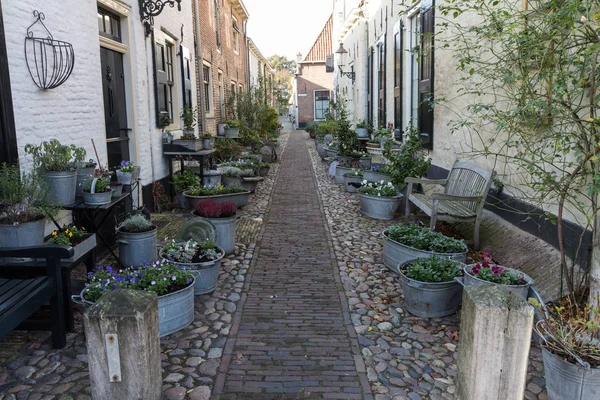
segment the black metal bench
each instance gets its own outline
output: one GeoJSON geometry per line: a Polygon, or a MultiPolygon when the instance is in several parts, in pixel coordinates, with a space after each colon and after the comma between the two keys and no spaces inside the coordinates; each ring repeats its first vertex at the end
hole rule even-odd
{"type": "Polygon", "coordinates": [[[3,265],[3,259],[11,257],[24,258],[38,258],[46,260],[46,276],[32,276],[25,279],[9,278],[0,278],[0,339],[18,327],[25,330],[35,329],[52,331],[52,342],[54,348],[63,348],[66,344],[66,328],[63,280],[61,274],[61,260],[73,256],[74,250],[68,246],[50,245],[44,246],[21,248],[0,248],[0,272],[9,268],[3,265]],[[28,323],[24,323],[38,308],[49,302],[51,317],[49,321],[43,321],[28,323]]]}

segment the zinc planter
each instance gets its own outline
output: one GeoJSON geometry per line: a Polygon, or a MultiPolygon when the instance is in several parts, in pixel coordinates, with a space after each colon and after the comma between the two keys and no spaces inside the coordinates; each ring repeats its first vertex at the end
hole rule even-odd
{"type": "Polygon", "coordinates": [[[171,261],[163,257],[162,258],[189,271],[194,276],[195,280],[193,287],[193,295],[200,295],[213,292],[216,288],[218,280],[221,261],[224,256],[224,252],[222,248],[218,248],[220,255],[216,260],[200,263],[180,263],[173,261],[171,261]]]}
{"type": "Polygon", "coordinates": [[[328,148],[325,148],[325,152],[327,157],[333,157],[333,158],[337,157],[337,152],[336,150],[332,150],[328,148]]]}
{"type": "Polygon", "coordinates": [[[254,193],[256,188],[258,184],[264,180],[264,178],[260,177],[242,177],[241,187],[250,192],[250,193],[254,193]]]}
{"type": "Polygon", "coordinates": [[[84,255],[93,249],[96,245],[96,234],[90,234],[85,240],[78,244],[73,247],[74,253],[72,257],[63,260],[63,262],[74,262],[81,258],[84,255]]]}
{"type": "Polygon", "coordinates": [[[344,182],[344,174],[352,172],[353,168],[343,167],[337,164],[335,171],[335,182],[338,184],[343,184],[344,182]]]}
{"type": "Polygon", "coordinates": [[[203,172],[204,178],[203,185],[205,186],[212,187],[216,187],[221,185],[222,179],[222,172],[217,170],[206,170],[203,172]]]}
{"type": "Polygon", "coordinates": [[[77,170],[71,171],[64,171],[50,172],[46,171],[43,176],[44,181],[48,184],[48,202],[54,205],[61,206],[73,204],[75,200],[77,188],[77,170]]]}
{"type": "Polygon", "coordinates": [[[217,135],[220,136],[225,136],[225,130],[226,124],[217,124],[217,135]]]}
{"type": "Polygon", "coordinates": [[[365,170],[369,170],[371,169],[372,157],[370,156],[366,156],[368,157],[361,157],[359,162],[360,162],[361,167],[365,170]]]}
{"type": "Polygon", "coordinates": [[[175,145],[176,145],[180,146],[186,149],[194,152],[197,151],[203,150],[203,139],[187,140],[178,139],[171,142],[175,145]]]}
{"type": "Polygon", "coordinates": [[[344,185],[346,192],[352,193],[356,193],[358,190],[358,188],[354,186],[349,184],[350,183],[359,183],[359,184],[365,179],[361,176],[354,175],[352,172],[344,174],[344,185]]]}
{"type": "Polygon", "coordinates": [[[366,195],[359,192],[359,195],[362,212],[368,217],[380,220],[389,220],[393,219],[396,212],[400,205],[403,196],[396,196],[390,197],[366,195]]]}
{"type": "Polygon", "coordinates": [[[112,198],[116,198],[121,196],[122,194],[123,185],[118,183],[114,184],[115,183],[111,183],[112,194],[112,198]]]}
{"type": "Polygon", "coordinates": [[[130,266],[138,266],[146,263],[150,263],[157,260],[157,228],[150,231],[137,233],[118,231],[119,255],[119,260],[121,264],[127,267],[130,266]]]}
{"type": "Polygon", "coordinates": [[[86,183],[93,178],[93,176],[96,166],[90,167],[78,167],[77,170],[76,193],[76,197],[80,197],[83,196],[83,189],[86,183]]]}
{"type": "MultiPolygon", "coordinates": [[[[216,230],[217,234],[217,246],[222,248],[226,255],[232,254],[235,248],[236,216],[233,216],[228,218],[205,218],[213,224],[216,230]]],[[[196,218],[200,218],[193,210],[192,215],[196,218]]]]}
{"type": "Polygon", "coordinates": [[[225,131],[225,136],[228,138],[238,138],[239,134],[239,128],[226,128],[225,131]]]}
{"type": "MultiPolygon", "coordinates": [[[[514,273],[518,275],[523,275],[525,280],[529,283],[522,285],[501,285],[501,286],[506,288],[514,292],[527,300],[530,286],[532,286],[534,282],[533,279],[526,274],[520,271],[505,267],[501,267],[505,270],[514,273]]],[[[499,285],[495,283],[479,279],[471,273],[472,269],[476,264],[469,264],[464,269],[464,286],[499,285]]],[[[489,265],[495,265],[494,263],[489,265]]]]}
{"type": "Polygon", "coordinates": [[[204,150],[209,150],[213,149],[214,145],[214,138],[212,137],[208,138],[203,138],[203,146],[204,150]]]}
{"type": "Polygon", "coordinates": [[[550,400],[596,400],[600,398],[600,368],[587,369],[569,362],[543,348],[542,349],[542,354],[547,393],[550,400]]]}
{"type": "Polygon", "coordinates": [[[262,177],[267,177],[270,170],[270,166],[266,165],[268,166],[261,166],[259,170],[259,175],[262,177]]]}
{"type": "Polygon", "coordinates": [[[321,159],[325,159],[323,158],[327,157],[327,153],[325,149],[325,144],[321,143],[317,143],[316,147],[318,155],[319,155],[321,159]]]}
{"type": "Polygon", "coordinates": [[[368,181],[369,182],[378,182],[383,180],[385,181],[389,181],[390,179],[390,175],[378,172],[376,172],[369,170],[365,170],[363,173],[364,179],[368,181]]]}
{"type": "Polygon", "coordinates": [[[106,192],[96,193],[92,193],[84,191],[83,193],[83,197],[85,204],[92,206],[99,206],[111,203],[112,199],[112,190],[106,192]]]}
{"type": "Polygon", "coordinates": [[[221,179],[223,183],[223,185],[227,187],[236,186],[242,186],[242,178],[240,177],[234,177],[223,175],[221,179]]]}
{"type": "Polygon", "coordinates": [[[245,192],[226,194],[206,196],[193,196],[186,194],[183,195],[188,199],[189,204],[194,205],[197,201],[205,199],[210,199],[216,202],[232,201],[240,208],[244,207],[248,202],[250,192],[245,191],[245,192]]]}
{"type": "Polygon", "coordinates": [[[399,266],[407,261],[417,258],[428,258],[432,256],[438,256],[444,258],[448,258],[461,263],[466,263],[467,249],[465,245],[465,251],[460,253],[438,253],[414,248],[392,240],[387,235],[387,230],[381,234],[384,240],[383,253],[383,262],[388,268],[397,273],[400,273],[399,266]]]}
{"type": "Polygon", "coordinates": [[[357,135],[357,137],[362,138],[368,138],[369,136],[369,134],[368,129],[364,128],[356,128],[355,131],[357,135]]]}
{"type": "Polygon", "coordinates": [[[461,303],[463,288],[461,284],[455,281],[445,282],[423,282],[412,279],[403,274],[401,269],[406,265],[411,263],[415,259],[404,262],[399,268],[400,279],[402,284],[404,298],[406,307],[409,312],[414,315],[425,318],[435,318],[442,317],[454,314],[457,310],[461,303]]]}
{"type": "Polygon", "coordinates": [[[40,220],[16,224],[18,225],[0,223],[0,247],[25,247],[42,245],[44,242],[45,222],[45,218],[38,219],[40,220]]]}

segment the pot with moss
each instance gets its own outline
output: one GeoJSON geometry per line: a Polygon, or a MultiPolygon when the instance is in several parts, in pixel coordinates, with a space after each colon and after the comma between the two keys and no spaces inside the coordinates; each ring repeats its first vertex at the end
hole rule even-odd
{"type": "Polygon", "coordinates": [[[192,188],[185,192],[184,194],[190,204],[194,205],[197,201],[209,198],[217,202],[233,201],[240,209],[248,203],[250,193],[241,187],[239,186],[233,186],[225,187],[221,186],[213,188],[203,186],[205,187],[198,187],[192,188]]]}
{"type": "Polygon", "coordinates": [[[240,121],[235,120],[231,120],[226,122],[225,135],[228,138],[238,138],[241,125],[240,121]]]}
{"type": "Polygon", "coordinates": [[[41,245],[44,241],[45,221],[45,215],[42,210],[46,205],[47,191],[40,184],[40,178],[37,172],[22,173],[16,165],[0,164],[0,215],[4,215],[0,219],[0,247],[25,247],[41,245]]]}
{"type": "Polygon", "coordinates": [[[110,179],[105,177],[99,178],[94,178],[87,183],[83,191],[83,195],[84,201],[87,205],[94,206],[99,206],[103,205],[108,204],[112,201],[112,190],[110,184],[110,179]]]}
{"type": "Polygon", "coordinates": [[[54,138],[49,141],[41,143],[38,147],[29,143],[25,145],[25,153],[33,157],[34,166],[41,174],[42,179],[46,182],[48,193],[48,202],[53,205],[61,206],[74,204],[77,190],[77,162],[83,162],[86,154],[85,149],[72,145],[64,145],[54,138]]]}
{"type": "Polygon", "coordinates": [[[157,260],[157,227],[142,214],[133,214],[125,219],[118,227],[119,259],[122,266],[137,266],[157,260]]]}
{"type": "Polygon", "coordinates": [[[225,201],[221,203],[216,202],[211,199],[204,199],[195,203],[195,210],[191,213],[195,217],[205,218],[213,224],[216,230],[217,236],[216,245],[224,250],[226,255],[233,254],[235,247],[236,219],[237,205],[231,201],[225,201]]]}
{"type": "Polygon", "coordinates": [[[461,284],[455,281],[455,278],[462,276],[464,264],[438,256],[431,256],[427,258],[417,258],[405,261],[398,266],[406,308],[411,314],[425,318],[438,318],[454,314],[461,303],[463,288],[461,284]]]}
{"type": "Polygon", "coordinates": [[[383,258],[384,264],[394,272],[399,273],[399,265],[403,262],[417,258],[427,258],[433,255],[452,259],[458,262],[465,263],[468,249],[463,240],[460,240],[445,236],[438,232],[431,231],[427,228],[413,224],[409,225],[394,225],[383,231],[382,236],[384,241],[383,252],[383,258]]]}

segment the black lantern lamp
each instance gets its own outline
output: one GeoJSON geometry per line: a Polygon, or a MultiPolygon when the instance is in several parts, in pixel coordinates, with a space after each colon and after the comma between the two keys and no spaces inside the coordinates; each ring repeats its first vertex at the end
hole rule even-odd
{"type": "Polygon", "coordinates": [[[345,76],[350,79],[352,80],[352,84],[354,84],[355,78],[355,72],[347,71],[349,72],[344,72],[342,66],[343,68],[344,64],[342,64],[342,58],[344,54],[347,54],[347,52],[344,48],[342,43],[340,42],[338,50],[334,53],[338,55],[338,62],[339,72],[341,76],[345,76]]]}
{"type": "Polygon", "coordinates": [[[146,29],[146,36],[149,36],[152,30],[154,23],[154,17],[160,15],[163,10],[167,5],[173,8],[177,2],[178,11],[181,11],[181,0],[139,0],[140,8],[141,19],[146,29]]]}

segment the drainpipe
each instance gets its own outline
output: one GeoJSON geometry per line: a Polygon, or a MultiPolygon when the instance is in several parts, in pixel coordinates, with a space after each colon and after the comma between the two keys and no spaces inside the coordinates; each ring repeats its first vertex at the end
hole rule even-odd
{"type": "Polygon", "coordinates": [[[205,100],[204,96],[203,77],[203,63],[201,41],[201,36],[199,19],[199,11],[198,0],[193,0],[194,12],[194,20],[196,36],[196,60],[197,64],[196,67],[198,71],[198,76],[199,82],[197,82],[197,88],[200,84],[200,97],[199,95],[200,106],[201,128],[200,132],[206,130],[205,100]]]}
{"type": "MultiPolygon", "coordinates": [[[[369,53],[370,49],[369,40],[369,21],[366,17],[364,20],[366,26],[365,33],[366,37],[365,44],[365,62],[366,66],[365,71],[367,71],[366,76],[366,84],[365,88],[369,88],[370,82],[369,82],[371,70],[370,72],[369,67],[369,53]]],[[[370,93],[367,93],[367,100],[365,103],[365,119],[368,119],[369,113],[369,101],[368,96],[370,95],[372,97],[373,88],[371,87],[370,93]]],[[[373,121],[368,121],[371,122],[373,121]]]]}
{"type": "Polygon", "coordinates": [[[246,81],[246,90],[250,90],[251,83],[250,70],[250,48],[249,50],[250,44],[250,38],[248,38],[247,33],[247,20],[243,22],[243,24],[244,36],[246,45],[245,54],[246,59],[245,59],[246,81]]]}

